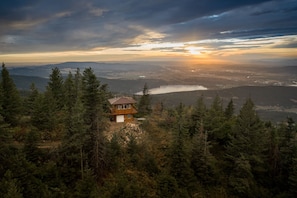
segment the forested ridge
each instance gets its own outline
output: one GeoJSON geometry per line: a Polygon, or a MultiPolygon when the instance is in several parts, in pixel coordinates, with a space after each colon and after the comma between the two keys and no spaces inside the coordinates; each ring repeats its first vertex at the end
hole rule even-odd
{"type": "Polygon", "coordinates": [[[110,130],[109,109],[108,99],[112,97],[107,85],[101,84],[91,68],[71,73],[64,80],[58,68],[53,68],[45,92],[40,92],[32,83],[29,95],[21,96],[3,63],[1,72],[0,91],[0,197],[10,198],[33,197],[217,197],[297,197],[297,128],[294,120],[288,117],[278,124],[261,120],[256,112],[252,97],[246,99],[238,114],[235,114],[232,98],[226,106],[218,95],[214,98],[211,105],[206,105],[203,96],[199,97],[195,105],[191,106],[179,105],[173,108],[167,108],[161,103],[151,104],[147,85],[144,86],[143,95],[138,98],[138,116],[145,117],[145,121],[138,123],[143,132],[141,136],[134,133],[128,133],[127,141],[123,141],[122,137],[110,130]],[[105,133],[112,133],[111,139],[106,137],[105,133]]]}

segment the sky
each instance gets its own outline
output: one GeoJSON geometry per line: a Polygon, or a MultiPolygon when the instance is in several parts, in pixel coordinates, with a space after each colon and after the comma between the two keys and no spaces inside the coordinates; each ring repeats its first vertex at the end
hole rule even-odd
{"type": "Polygon", "coordinates": [[[52,63],[72,61],[187,61],[202,64],[246,63],[261,64],[297,65],[297,0],[206,0],[151,0],[145,1],[135,0],[26,0],[1,0],[0,5],[0,61],[7,63],[52,63]]]}

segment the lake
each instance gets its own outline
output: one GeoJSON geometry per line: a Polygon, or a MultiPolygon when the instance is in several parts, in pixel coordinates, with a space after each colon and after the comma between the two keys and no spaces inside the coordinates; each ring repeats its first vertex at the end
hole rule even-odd
{"type": "MultiPolygon", "coordinates": [[[[207,88],[203,86],[199,85],[165,85],[163,86],[159,86],[161,87],[149,89],[149,94],[153,95],[162,94],[178,92],[196,91],[199,90],[207,90],[207,88]]],[[[141,92],[137,92],[136,95],[142,95],[142,90],[141,92]]]]}

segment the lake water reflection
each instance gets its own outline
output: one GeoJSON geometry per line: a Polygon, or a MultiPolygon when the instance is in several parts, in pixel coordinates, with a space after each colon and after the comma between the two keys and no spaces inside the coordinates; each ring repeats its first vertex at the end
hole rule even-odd
{"type": "MultiPolygon", "coordinates": [[[[199,90],[207,90],[207,88],[203,86],[199,85],[165,85],[163,86],[159,86],[161,87],[149,89],[149,94],[154,95],[158,94],[162,94],[178,92],[194,91],[199,90]]],[[[137,92],[136,95],[142,95],[142,92],[137,92]]]]}

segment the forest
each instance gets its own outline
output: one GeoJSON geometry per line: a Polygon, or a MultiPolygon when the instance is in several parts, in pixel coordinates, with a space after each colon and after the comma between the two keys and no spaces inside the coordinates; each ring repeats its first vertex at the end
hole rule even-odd
{"type": "Polygon", "coordinates": [[[90,67],[81,72],[78,68],[75,74],[70,72],[65,79],[57,67],[52,69],[46,89],[41,93],[32,82],[29,93],[21,93],[16,87],[7,69],[3,63],[0,78],[0,198],[53,197],[116,197],[178,197],[221,198],[252,197],[271,198],[297,197],[297,128],[294,120],[288,117],[278,124],[261,120],[257,114],[252,98],[247,98],[239,112],[235,113],[232,98],[227,105],[223,105],[222,100],[218,95],[214,98],[211,105],[205,105],[203,94],[198,98],[195,105],[189,106],[182,104],[169,108],[165,107],[162,103],[152,104],[147,85],[144,86],[143,95],[137,98],[138,116],[147,118],[138,124],[143,132],[140,136],[129,132],[126,142],[115,132],[109,139],[105,134],[110,133],[109,106],[108,99],[113,96],[106,84],[102,85],[90,67]]]}

